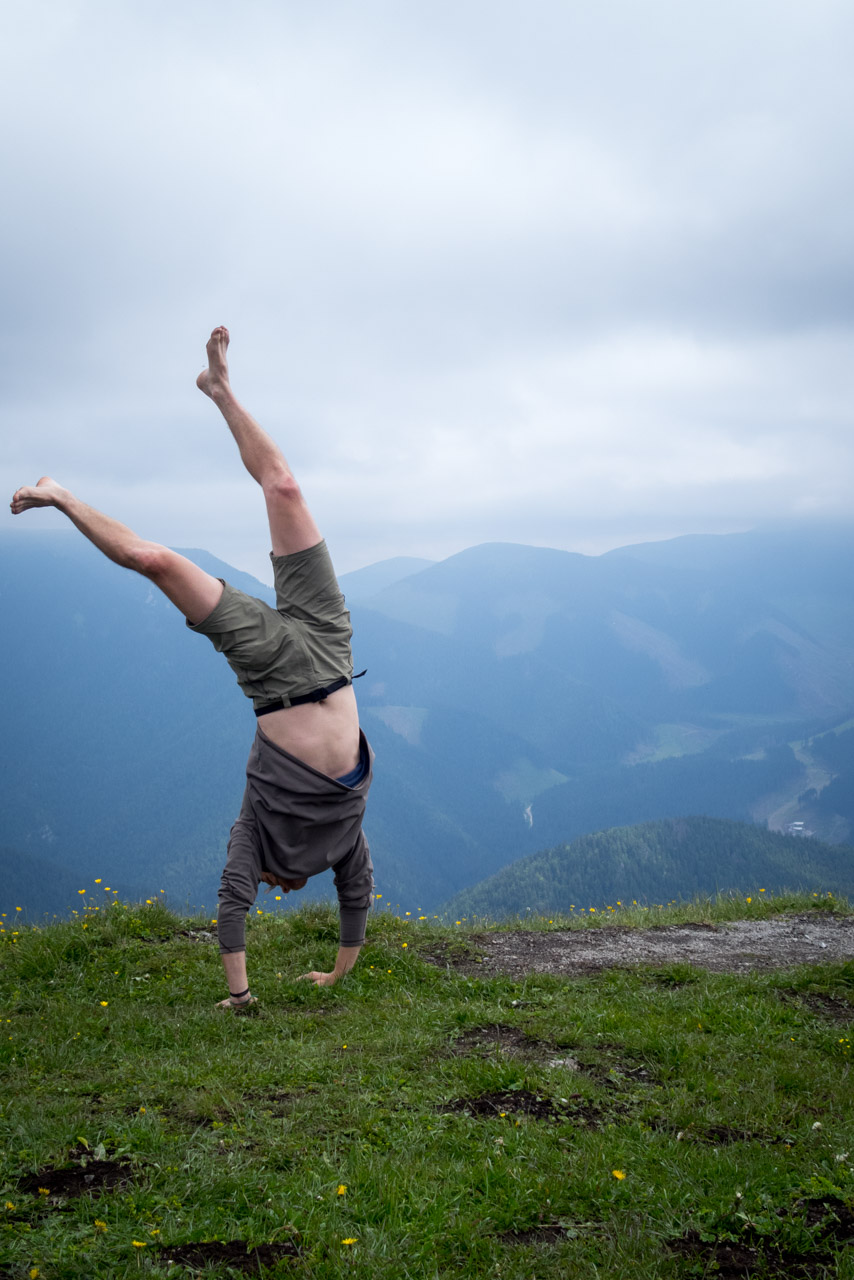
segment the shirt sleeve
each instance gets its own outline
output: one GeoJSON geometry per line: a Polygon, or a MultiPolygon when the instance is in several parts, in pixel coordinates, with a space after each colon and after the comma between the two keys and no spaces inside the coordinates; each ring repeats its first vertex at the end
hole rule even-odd
{"type": "Polygon", "coordinates": [[[344,947],[361,947],[365,943],[366,925],[369,908],[347,908],[339,905],[339,946],[344,947]]]}
{"type": "Polygon", "coordinates": [[[373,899],[373,868],[368,843],[361,830],[359,838],[350,854],[335,865],[335,882],[339,903],[340,930],[339,937],[341,947],[360,946],[364,944],[367,915],[373,899]]]}

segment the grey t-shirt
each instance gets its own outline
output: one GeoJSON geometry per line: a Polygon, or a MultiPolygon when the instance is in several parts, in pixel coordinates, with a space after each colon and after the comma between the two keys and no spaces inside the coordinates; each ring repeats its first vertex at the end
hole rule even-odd
{"type": "Polygon", "coordinates": [[[270,741],[259,726],[247,761],[247,783],[240,815],[232,828],[226,865],[222,876],[218,914],[219,947],[226,952],[244,950],[245,915],[255,900],[263,871],[288,879],[310,877],[333,868],[340,913],[340,945],[357,946],[364,942],[365,924],[373,893],[373,868],[362,824],[372,776],[373,751],[360,732],[360,751],[368,760],[363,778],[352,788],[316,770],[270,741]]]}

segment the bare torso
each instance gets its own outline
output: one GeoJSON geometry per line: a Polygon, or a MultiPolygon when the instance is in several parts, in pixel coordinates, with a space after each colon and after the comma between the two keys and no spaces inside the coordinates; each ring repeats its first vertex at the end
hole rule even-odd
{"type": "Polygon", "coordinates": [[[337,691],[321,702],[304,704],[269,713],[259,719],[258,725],[262,733],[276,745],[320,772],[334,778],[340,777],[355,769],[359,759],[359,721],[355,694],[351,685],[337,691]]]}

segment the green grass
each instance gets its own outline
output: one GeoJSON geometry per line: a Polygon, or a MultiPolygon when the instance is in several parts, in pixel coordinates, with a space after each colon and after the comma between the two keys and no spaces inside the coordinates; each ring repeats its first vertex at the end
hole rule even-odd
{"type": "MultiPolygon", "coordinates": [[[[309,905],[295,915],[253,915],[248,939],[252,985],[260,1000],[255,1016],[216,1011],[224,982],[206,921],[179,919],[157,902],[84,909],[72,920],[0,934],[2,1109],[0,1277],[162,1277],[194,1274],[168,1258],[190,1242],[245,1241],[249,1247],[292,1242],[300,1254],[273,1264],[211,1265],[203,1273],[389,1279],[447,1277],[672,1277],[712,1274],[727,1248],[752,1249],[755,1275],[854,1276],[854,1198],[854,1107],[850,1055],[854,996],[854,962],[745,977],[714,975],[682,965],[585,977],[470,978],[427,961],[448,940],[462,948],[484,922],[456,924],[376,912],[358,968],[334,989],[317,989],[294,980],[303,970],[332,964],[338,931],[334,909],[309,905]],[[63,1193],[62,1170],[93,1178],[82,1195],[63,1193]],[[112,1190],[99,1184],[109,1168],[120,1181],[112,1190]]],[[[606,909],[579,918],[525,921],[526,928],[601,927],[603,918],[637,925],[799,910],[848,911],[832,899],[756,896],[714,902],[606,909]]]]}

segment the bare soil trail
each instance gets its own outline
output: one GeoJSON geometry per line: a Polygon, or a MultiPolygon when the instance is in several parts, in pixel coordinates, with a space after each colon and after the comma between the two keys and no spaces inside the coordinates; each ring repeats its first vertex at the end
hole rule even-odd
{"type": "Polygon", "coordinates": [[[635,928],[617,926],[548,932],[520,929],[471,935],[468,940],[478,955],[455,954],[453,947],[436,959],[468,972],[504,974],[515,976],[537,973],[570,976],[599,972],[606,969],[685,963],[715,972],[744,973],[785,969],[801,965],[854,960],[854,916],[804,913],[759,920],[743,920],[717,924],[703,922],[635,928]]]}

